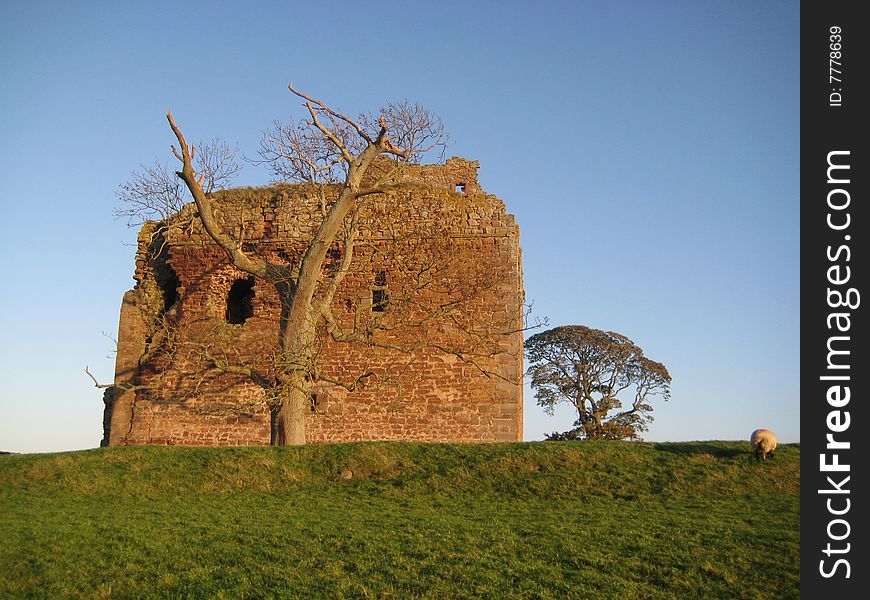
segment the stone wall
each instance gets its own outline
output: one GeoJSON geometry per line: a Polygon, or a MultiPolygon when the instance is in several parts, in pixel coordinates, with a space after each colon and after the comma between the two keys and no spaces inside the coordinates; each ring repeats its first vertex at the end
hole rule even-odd
{"type": "MultiPolygon", "coordinates": [[[[523,294],[518,227],[500,199],[484,193],[477,182],[478,162],[452,158],[443,165],[416,166],[394,179],[385,194],[364,198],[359,205],[360,232],[351,269],[332,302],[333,317],[346,330],[371,331],[371,343],[335,342],[323,331],[318,340],[317,375],[306,423],[309,443],[370,440],[460,441],[465,442],[517,441],[522,439],[522,320],[523,294]]],[[[106,444],[262,445],[270,442],[271,422],[263,388],[244,376],[208,368],[215,364],[255,366],[263,374],[274,368],[281,310],[277,291],[266,281],[254,281],[229,263],[224,253],[206,236],[190,204],[167,226],[146,225],[140,235],[135,270],[136,288],[126,294],[119,331],[116,383],[134,386],[123,393],[107,394],[106,444]]],[[[223,227],[250,250],[276,263],[295,264],[319,223],[319,190],[299,184],[265,188],[229,190],[218,195],[216,214],[223,227]]],[[[323,274],[327,277],[343,258],[343,244],[333,246],[323,274]]]]}

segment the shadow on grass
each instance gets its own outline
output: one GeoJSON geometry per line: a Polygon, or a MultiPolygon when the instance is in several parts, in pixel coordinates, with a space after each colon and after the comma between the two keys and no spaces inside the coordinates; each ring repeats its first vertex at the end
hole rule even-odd
{"type": "Polygon", "coordinates": [[[678,444],[655,444],[655,449],[658,450],[682,455],[703,454],[708,454],[719,457],[733,457],[745,454],[750,450],[730,447],[723,447],[704,442],[694,443],[689,443],[681,442],[678,444]]]}

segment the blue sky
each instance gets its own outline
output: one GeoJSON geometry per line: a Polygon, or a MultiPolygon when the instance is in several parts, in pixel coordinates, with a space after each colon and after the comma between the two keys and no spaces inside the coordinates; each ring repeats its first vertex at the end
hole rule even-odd
{"type": "MultiPolygon", "coordinates": [[[[0,6],[0,257],[0,451],[41,452],[96,447],[101,437],[102,400],[83,370],[87,364],[103,381],[111,379],[113,342],[121,297],[132,285],[134,232],[112,216],[117,186],[143,163],[171,159],[165,113],[171,109],[189,140],[223,138],[253,156],[262,129],[301,110],[285,87],[289,82],[351,114],[372,110],[389,100],[408,98],[441,114],[455,142],[450,154],[479,160],[481,185],[505,201],[520,223],[527,297],[551,325],[582,324],[626,334],[671,370],[673,399],[657,403],[647,440],[744,439],[757,427],[771,428],[785,443],[799,440],[799,3],[782,1],[441,2],[147,2],[3,2],[0,6]]],[[[525,397],[526,440],[572,425],[569,411],[545,417],[527,387],[525,397]]],[[[247,165],[237,183],[266,184],[267,173],[247,165]]]]}

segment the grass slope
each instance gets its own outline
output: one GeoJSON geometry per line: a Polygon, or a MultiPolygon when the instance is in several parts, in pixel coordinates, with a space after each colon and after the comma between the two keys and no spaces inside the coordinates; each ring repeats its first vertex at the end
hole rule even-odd
{"type": "Polygon", "coordinates": [[[766,463],[755,464],[746,442],[655,443],[567,442],[485,445],[375,443],[279,448],[124,447],[62,454],[0,456],[0,597],[165,598],[569,598],[798,598],[799,592],[799,445],[785,445],[766,463]]]}

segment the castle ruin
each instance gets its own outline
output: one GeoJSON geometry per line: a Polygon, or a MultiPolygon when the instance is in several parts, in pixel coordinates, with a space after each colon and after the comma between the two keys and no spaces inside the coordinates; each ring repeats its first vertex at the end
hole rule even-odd
{"type": "MultiPolygon", "coordinates": [[[[316,366],[312,367],[312,390],[305,424],[307,443],[373,440],[408,440],[434,442],[522,441],[522,339],[524,298],[518,226],[501,200],[483,191],[477,181],[478,162],[453,157],[442,165],[409,166],[388,192],[359,200],[358,235],[351,268],[330,304],[331,316],[345,329],[366,333],[353,341],[338,341],[324,329],[318,339],[316,366]]],[[[239,365],[254,365],[265,374],[273,363],[281,311],[276,288],[235,268],[204,231],[192,204],[167,221],[145,223],[139,235],[134,278],[137,285],[124,295],[120,317],[114,386],[107,389],[103,445],[147,444],[216,445],[268,445],[275,431],[263,386],[238,372],[239,365]]],[[[215,194],[216,215],[223,229],[261,255],[288,265],[298,260],[317,227],[323,202],[322,189],[302,184],[228,190],[215,194]]],[[[342,261],[342,244],[336,244],[323,268],[326,273],[342,261]]]]}

